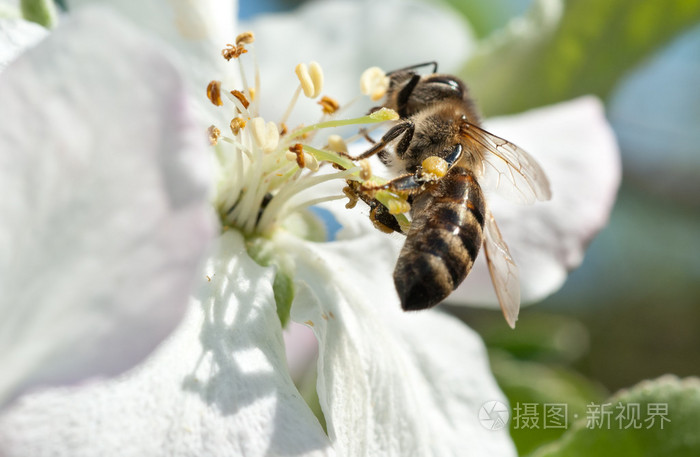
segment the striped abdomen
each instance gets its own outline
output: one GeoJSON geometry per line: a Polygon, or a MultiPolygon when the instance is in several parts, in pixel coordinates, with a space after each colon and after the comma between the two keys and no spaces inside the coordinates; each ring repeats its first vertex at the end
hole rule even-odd
{"type": "Polygon", "coordinates": [[[436,305],[448,296],[466,277],[471,268],[481,246],[485,211],[483,193],[472,172],[460,166],[454,166],[447,174],[431,188],[427,189],[414,199],[412,211],[413,220],[405,243],[398,259],[394,273],[394,282],[404,310],[416,310],[423,309],[436,305]]]}

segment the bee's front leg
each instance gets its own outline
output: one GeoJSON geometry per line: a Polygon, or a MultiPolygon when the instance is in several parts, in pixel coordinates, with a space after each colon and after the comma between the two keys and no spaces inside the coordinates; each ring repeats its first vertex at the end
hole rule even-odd
{"type": "Polygon", "coordinates": [[[366,159],[382,151],[390,143],[399,137],[402,137],[397,148],[397,154],[405,152],[412,139],[415,127],[412,121],[404,121],[394,126],[385,133],[382,138],[366,151],[355,158],[346,153],[342,153],[342,155],[349,158],[354,161],[366,159]]]}

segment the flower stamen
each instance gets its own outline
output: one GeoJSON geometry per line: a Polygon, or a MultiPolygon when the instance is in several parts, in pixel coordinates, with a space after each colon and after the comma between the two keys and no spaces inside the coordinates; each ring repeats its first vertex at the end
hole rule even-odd
{"type": "Polygon", "coordinates": [[[370,96],[371,101],[377,101],[385,95],[388,89],[390,79],[380,67],[371,67],[364,71],[360,80],[360,88],[362,93],[370,96]]]}
{"type": "Polygon", "coordinates": [[[340,106],[338,102],[334,99],[328,96],[323,96],[320,101],[316,102],[322,107],[323,114],[329,115],[334,113],[339,110],[340,106]]]}
{"type": "Polygon", "coordinates": [[[336,134],[332,134],[327,138],[328,145],[328,149],[339,154],[344,155],[348,155],[348,149],[347,144],[341,136],[336,134]]]}
{"type": "Polygon", "coordinates": [[[224,58],[228,61],[239,57],[243,54],[249,52],[242,46],[237,46],[233,44],[226,44],[226,48],[222,49],[221,53],[224,58]]]}
{"type": "Polygon", "coordinates": [[[221,81],[212,80],[207,87],[207,97],[214,105],[219,106],[223,105],[221,98],[221,81]]]}
{"type": "Polygon", "coordinates": [[[235,41],[237,46],[245,45],[246,44],[250,44],[254,42],[254,35],[252,31],[247,31],[242,33],[237,36],[235,41]]]}
{"type": "Polygon", "coordinates": [[[239,117],[236,117],[231,120],[230,124],[230,128],[232,132],[235,136],[239,134],[241,129],[245,128],[246,124],[245,120],[239,117]]]}
{"type": "Polygon", "coordinates": [[[243,107],[247,109],[249,107],[250,103],[243,93],[241,91],[237,90],[233,90],[229,93],[233,96],[243,105],[243,107]]]}
{"type": "MultiPolygon", "coordinates": [[[[318,148],[311,146],[314,134],[321,130],[347,126],[363,126],[397,119],[398,115],[393,111],[385,109],[378,110],[369,115],[347,119],[333,119],[328,116],[337,116],[341,105],[331,96],[323,96],[318,102],[324,113],[320,122],[287,130],[286,121],[303,92],[307,98],[318,98],[323,88],[323,71],[318,63],[300,64],[294,70],[299,83],[281,121],[277,123],[267,121],[257,114],[257,105],[260,99],[259,68],[255,68],[256,88],[248,87],[241,51],[255,40],[252,34],[240,34],[234,45],[228,45],[226,55],[236,59],[241,75],[239,82],[244,87],[225,89],[219,81],[212,81],[207,88],[207,96],[215,106],[222,106],[222,93],[233,104],[235,111],[229,122],[230,136],[223,135],[215,125],[209,129],[210,142],[214,145],[221,178],[218,184],[215,204],[224,226],[234,226],[248,236],[267,236],[291,214],[315,204],[349,197],[348,206],[353,206],[358,196],[352,185],[334,195],[322,195],[306,192],[311,188],[327,181],[340,180],[344,182],[357,181],[357,189],[368,189],[367,194],[381,202],[407,224],[404,214],[410,207],[405,197],[380,188],[386,181],[373,176],[368,160],[357,163],[348,154],[347,143],[338,135],[329,135],[326,147],[318,148]],[[323,162],[332,164],[337,170],[322,175],[315,173],[323,162]]],[[[255,55],[251,46],[251,57],[255,60],[255,55]]]]}
{"type": "Polygon", "coordinates": [[[210,145],[214,145],[218,144],[219,139],[221,136],[221,131],[215,126],[213,125],[208,128],[208,133],[210,144],[210,145]]]}

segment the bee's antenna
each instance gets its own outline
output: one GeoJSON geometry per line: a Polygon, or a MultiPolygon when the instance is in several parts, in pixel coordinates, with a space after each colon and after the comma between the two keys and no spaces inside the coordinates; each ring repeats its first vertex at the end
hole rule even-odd
{"type": "Polygon", "coordinates": [[[437,73],[438,65],[439,64],[435,61],[429,61],[431,62],[426,62],[405,67],[395,70],[389,72],[385,75],[389,76],[395,73],[405,71],[411,70],[427,66],[432,65],[433,67],[432,73],[437,73]]]}

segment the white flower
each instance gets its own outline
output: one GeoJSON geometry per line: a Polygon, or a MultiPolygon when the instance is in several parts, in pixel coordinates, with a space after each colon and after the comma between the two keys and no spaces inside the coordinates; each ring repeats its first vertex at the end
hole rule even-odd
{"type": "MultiPolygon", "coordinates": [[[[368,220],[345,211],[335,214],[343,226],[335,242],[311,242],[280,229],[270,230],[268,244],[274,255],[290,260],[296,290],[291,318],[310,326],[319,340],[318,395],[326,421],[327,434],[301,398],[289,375],[275,297],[276,267],[261,267],[248,256],[246,242],[239,230],[226,230],[218,239],[202,272],[197,274],[199,285],[182,325],[145,361],[120,377],[26,395],[0,416],[0,454],[7,455],[270,455],[515,455],[506,431],[490,431],[478,423],[479,406],[490,400],[506,401],[491,376],[482,341],[462,323],[436,310],[411,314],[400,312],[391,277],[397,246],[372,228],[368,220]]],[[[234,40],[226,18],[231,4],[176,2],[174,11],[155,1],[144,11],[131,1],[114,3],[118,8],[182,52],[181,59],[201,66],[189,65],[188,81],[198,95],[223,62],[219,55],[222,44],[234,40]],[[208,42],[228,29],[230,34],[207,48],[208,42]],[[194,15],[187,14],[187,5],[195,8],[194,15]]],[[[71,21],[36,48],[36,52],[62,45],[61,37],[71,36],[89,42],[97,35],[116,52],[133,31],[124,31],[117,41],[112,18],[84,16],[71,21]]],[[[261,114],[266,115],[264,99],[277,106],[270,116],[281,115],[289,95],[276,92],[278,85],[261,85],[261,114]]],[[[293,66],[281,64],[282,56],[257,49],[264,76],[290,71],[293,66]]],[[[227,181],[226,167],[221,167],[216,208],[224,215],[237,204],[221,198],[239,183],[227,181]]],[[[274,142],[264,126],[257,138],[249,140],[251,149],[275,151],[274,142]]],[[[323,58],[307,51],[298,39],[294,59],[323,58]]],[[[250,235],[246,222],[259,223],[249,215],[231,222],[250,235]]],[[[314,35],[312,29],[297,32],[295,39],[314,35]]],[[[255,216],[258,206],[253,204],[246,211],[255,216]]],[[[336,66],[346,74],[351,71],[343,65],[336,66]]],[[[112,126],[120,132],[121,118],[112,126]]],[[[211,110],[204,104],[199,115],[211,110]]],[[[411,24],[422,23],[413,16],[411,24]]],[[[65,182],[67,190],[75,183],[65,182]]]]}

